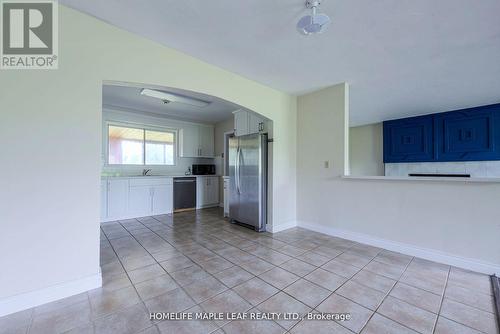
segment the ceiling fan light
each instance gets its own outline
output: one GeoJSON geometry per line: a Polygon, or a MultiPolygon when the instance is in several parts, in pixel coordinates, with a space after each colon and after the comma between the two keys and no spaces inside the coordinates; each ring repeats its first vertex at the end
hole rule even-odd
{"type": "Polygon", "coordinates": [[[301,34],[308,35],[312,34],[321,33],[326,30],[331,21],[330,17],[325,14],[317,14],[317,7],[321,3],[317,2],[311,3],[307,2],[305,7],[312,8],[312,12],[311,15],[307,15],[303,17],[298,21],[297,25],[297,29],[301,34]]]}

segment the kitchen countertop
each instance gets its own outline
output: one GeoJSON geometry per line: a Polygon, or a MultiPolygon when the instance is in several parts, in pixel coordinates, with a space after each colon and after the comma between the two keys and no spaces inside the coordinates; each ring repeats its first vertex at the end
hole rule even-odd
{"type": "Polygon", "coordinates": [[[179,174],[177,175],[148,175],[144,176],[140,175],[123,175],[115,176],[111,175],[107,176],[101,176],[101,179],[105,179],[110,178],[116,179],[143,178],[178,178],[197,177],[195,178],[204,177],[221,177],[221,175],[187,175],[179,174]]]}
{"type": "Polygon", "coordinates": [[[359,180],[375,180],[398,181],[409,181],[413,182],[418,181],[443,182],[473,183],[500,183],[500,178],[490,177],[475,177],[467,178],[445,177],[405,177],[383,176],[360,176],[344,175],[340,177],[344,179],[359,180]]]}

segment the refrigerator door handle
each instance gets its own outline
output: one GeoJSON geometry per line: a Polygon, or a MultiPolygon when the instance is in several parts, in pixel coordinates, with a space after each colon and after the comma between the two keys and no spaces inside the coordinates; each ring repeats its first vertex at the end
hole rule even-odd
{"type": "Polygon", "coordinates": [[[238,193],[241,194],[241,157],[242,151],[241,153],[241,148],[239,148],[238,153],[238,172],[238,193]]]}
{"type": "Polygon", "coordinates": [[[239,195],[240,191],[240,187],[239,185],[240,181],[239,179],[240,177],[240,172],[239,174],[240,169],[239,162],[240,150],[239,146],[237,149],[235,165],[235,177],[236,189],[239,195]]]}

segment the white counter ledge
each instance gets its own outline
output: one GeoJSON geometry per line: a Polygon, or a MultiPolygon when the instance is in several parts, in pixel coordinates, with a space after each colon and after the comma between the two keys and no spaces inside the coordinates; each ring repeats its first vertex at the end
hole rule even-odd
{"type": "Polygon", "coordinates": [[[484,177],[473,177],[469,178],[453,177],[405,177],[383,176],[362,176],[344,175],[340,177],[343,179],[356,180],[372,180],[395,181],[408,181],[413,182],[417,181],[444,182],[474,183],[500,183],[500,178],[490,177],[492,178],[484,177]]]}
{"type": "Polygon", "coordinates": [[[182,174],[176,175],[156,175],[152,174],[154,175],[148,175],[144,176],[140,175],[123,175],[115,176],[111,175],[107,176],[101,176],[101,179],[117,179],[144,178],[172,178],[193,177],[221,177],[221,175],[180,175],[182,174]]]}

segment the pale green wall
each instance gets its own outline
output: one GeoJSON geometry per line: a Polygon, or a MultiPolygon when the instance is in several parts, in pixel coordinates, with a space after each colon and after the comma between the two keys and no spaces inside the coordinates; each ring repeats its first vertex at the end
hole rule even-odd
{"type": "Polygon", "coordinates": [[[295,220],[296,98],[267,87],[119,29],[61,5],[59,11],[59,70],[0,71],[0,139],[3,144],[0,201],[0,262],[5,269],[0,276],[0,299],[97,274],[99,270],[99,219],[102,83],[107,80],[150,84],[191,90],[220,97],[266,116],[274,121],[273,195],[271,201],[274,205],[272,221],[275,227],[295,220]]]}
{"type": "MultiPolygon", "coordinates": [[[[220,166],[219,170],[221,175],[223,175],[224,171],[224,162],[227,157],[222,158],[222,154],[224,153],[224,142],[225,138],[224,133],[227,132],[232,132],[234,129],[234,116],[224,121],[215,124],[215,137],[214,135],[215,143],[215,147],[216,163],[220,166]]],[[[224,189],[223,178],[221,177],[219,180],[219,203],[223,204],[224,200],[224,189]]]]}
{"type": "Polygon", "coordinates": [[[353,175],[380,176],[384,175],[383,152],[383,138],[382,123],[373,124],[355,127],[350,127],[349,132],[349,158],[350,174],[353,175]]]}
{"type": "Polygon", "coordinates": [[[232,132],[234,129],[234,117],[232,117],[226,120],[215,124],[215,153],[216,157],[221,157],[221,156],[224,151],[224,133],[227,132],[232,132]]]}

